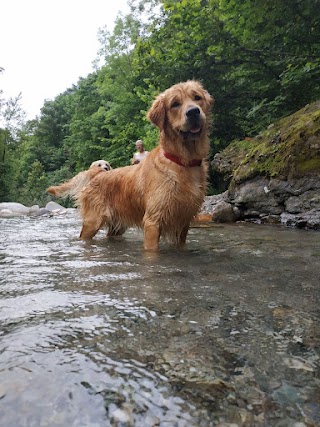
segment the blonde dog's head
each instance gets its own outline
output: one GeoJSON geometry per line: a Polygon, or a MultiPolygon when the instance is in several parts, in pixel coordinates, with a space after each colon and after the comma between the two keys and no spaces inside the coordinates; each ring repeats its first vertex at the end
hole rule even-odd
{"type": "Polygon", "coordinates": [[[168,89],[157,97],[153,103],[146,117],[157,126],[162,131],[169,136],[178,137],[184,140],[196,141],[202,137],[207,130],[211,105],[213,104],[213,99],[200,83],[196,81],[191,80],[186,82],[177,84],[168,89]]]}
{"type": "Polygon", "coordinates": [[[90,166],[90,168],[97,167],[98,167],[104,170],[108,171],[112,169],[109,163],[109,162],[106,161],[102,159],[100,160],[94,161],[90,166]]]}

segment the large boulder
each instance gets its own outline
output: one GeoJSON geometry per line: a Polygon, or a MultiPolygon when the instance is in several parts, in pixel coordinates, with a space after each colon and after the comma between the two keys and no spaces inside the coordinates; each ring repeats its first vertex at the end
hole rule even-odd
{"type": "Polygon", "coordinates": [[[214,171],[221,174],[227,183],[233,186],[258,176],[276,179],[283,181],[309,178],[320,173],[320,101],[309,105],[288,117],[280,120],[276,123],[269,126],[267,130],[255,137],[233,142],[222,152],[215,155],[211,165],[214,171]]]}
{"type": "Polygon", "coordinates": [[[24,205],[20,203],[10,202],[2,202],[4,203],[0,203],[0,217],[17,216],[25,215],[29,215],[30,211],[30,208],[25,206],[24,205]]]}
{"type": "Polygon", "coordinates": [[[263,222],[280,222],[287,225],[316,229],[320,229],[320,101],[309,105],[292,115],[269,126],[267,130],[256,137],[233,142],[222,152],[216,155],[211,165],[215,173],[221,175],[220,180],[224,180],[228,187],[227,196],[224,196],[224,201],[239,209],[241,219],[254,220],[258,219],[263,222]]]}

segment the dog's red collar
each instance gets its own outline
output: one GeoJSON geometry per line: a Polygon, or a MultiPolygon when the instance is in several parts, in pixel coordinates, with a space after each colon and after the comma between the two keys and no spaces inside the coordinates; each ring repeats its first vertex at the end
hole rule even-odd
{"type": "Polygon", "coordinates": [[[202,163],[202,159],[193,159],[186,164],[182,163],[180,158],[173,155],[169,153],[165,152],[164,151],[164,156],[168,159],[181,166],[188,167],[202,166],[201,165],[202,163]]]}

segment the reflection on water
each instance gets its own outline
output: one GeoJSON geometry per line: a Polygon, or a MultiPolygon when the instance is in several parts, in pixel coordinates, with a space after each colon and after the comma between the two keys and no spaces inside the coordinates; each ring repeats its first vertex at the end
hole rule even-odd
{"type": "Polygon", "coordinates": [[[320,330],[319,310],[320,242],[319,233],[265,226],[238,224],[191,229],[186,249],[178,251],[163,243],[157,255],[145,253],[142,248],[143,237],[141,231],[129,230],[124,237],[106,241],[102,231],[92,244],[79,241],[77,237],[80,227],[79,220],[71,213],[64,217],[0,219],[0,424],[5,427],[36,426],[188,427],[233,426],[320,426],[320,395],[319,364],[320,330]]]}

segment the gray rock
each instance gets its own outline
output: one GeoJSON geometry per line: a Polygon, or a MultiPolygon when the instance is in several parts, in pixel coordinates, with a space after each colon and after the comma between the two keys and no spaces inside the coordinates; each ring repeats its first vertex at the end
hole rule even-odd
{"type": "Polygon", "coordinates": [[[6,217],[21,216],[21,213],[15,213],[9,209],[4,209],[0,210],[0,217],[6,217]]]}
{"type": "Polygon", "coordinates": [[[38,210],[31,212],[31,215],[36,217],[40,216],[49,215],[51,214],[51,211],[50,211],[45,208],[39,208],[38,210]]]}
{"type": "Polygon", "coordinates": [[[292,196],[288,198],[285,203],[285,211],[291,214],[295,214],[301,212],[303,209],[302,203],[299,197],[295,196],[292,196]]]}
{"type": "Polygon", "coordinates": [[[27,207],[20,203],[10,202],[2,202],[4,203],[0,203],[0,213],[2,210],[6,210],[7,212],[11,211],[13,215],[28,215],[30,211],[30,208],[27,207]]]}
{"type": "Polygon", "coordinates": [[[269,180],[265,178],[258,178],[243,183],[235,187],[229,194],[229,201],[242,211],[247,211],[246,217],[251,215],[256,217],[262,214],[280,215],[284,210],[278,199],[269,187],[269,180]]]}
{"type": "Polygon", "coordinates": [[[320,230],[320,210],[314,209],[307,212],[302,213],[298,214],[294,214],[285,212],[281,214],[280,219],[282,224],[290,227],[303,228],[316,230],[320,230]]]}
{"type": "Polygon", "coordinates": [[[34,216],[53,215],[57,215],[64,214],[70,211],[74,212],[76,209],[68,209],[52,201],[47,204],[45,208],[40,208],[37,204],[30,207],[27,207],[20,203],[12,202],[6,202],[0,203],[0,217],[12,217],[29,215],[34,216]]]}
{"type": "Polygon", "coordinates": [[[220,222],[229,222],[232,218],[249,221],[264,223],[280,223],[287,226],[310,229],[320,230],[320,176],[316,175],[291,180],[271,179],[264,177],[256,177],[238,184],[231,186],[229,190],[219,195],[211,196],[207,197],[203,205],[202,212],[212,214],[213,221],[220,222]]]}
{"type": "Polygon", "coordinates": [[[29,210],[30,214],[37,213],[35,212],[39,211],[40,207],[39,209],[39,205],[34,205],[30,207],[29,210]]]}
{"type": "Polygon", "coordinates": [[[221,200],[215,207],[212,214],[212,220],[213,222],[222,223],[234,222],[238,219],[235,213],[231,204],[221,200]]]}
{"type": "Polygon", "coordinates": [[[59,204],[53,201],[51,201],[46,204],[45,209],[49,211],[58,211],[56,210],[65,211],[66,209],[66,208],[59,204]]]}
{"type": "Polygon", "coordinates": [[[223,201],[227,200],[228,196],[228,191],[225,192],[217,195],[208,196],[206,197],[202,206],[201,212],[203,213],[207,213],[211,214],[214,210],[216,205],[223,201]]]}

